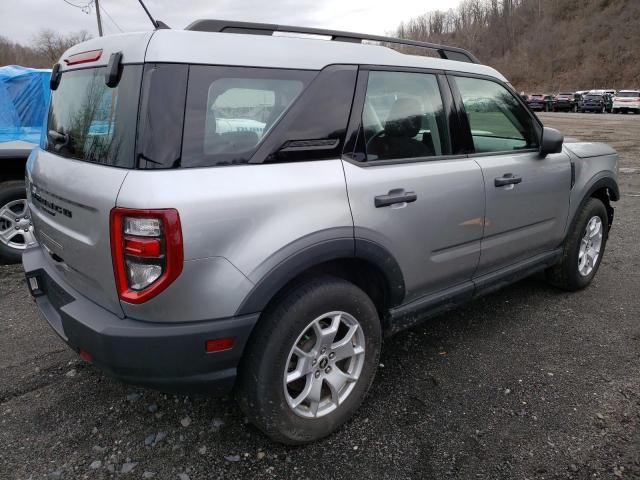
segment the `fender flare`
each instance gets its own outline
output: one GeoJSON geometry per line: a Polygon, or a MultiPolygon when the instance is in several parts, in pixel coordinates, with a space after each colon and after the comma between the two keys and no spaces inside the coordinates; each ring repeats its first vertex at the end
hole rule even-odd
{"type": "MultiPolygon", "coordinates": [[[[580,210],[588,200],[592,197],[593,193],[603,188],[608,190],[611,201],[618,201],[620,198],[620,192],[619,187],[615,179],[609,176],[600,176],[600,177],[590,181],[590,185],[586,189],[575,210],[570,211],[571,215],[566,225],[565,234],[563,238],[563,244],[570,233],[577,215],[580,210]]],[[[611,223],[613,216],[613,208],[607,206],[607,210],[610,216],[609,220],[611,223]]]]}
{"type": "Polygon", "coordinates": [[[311,268],[333,260],[346,259],[358,259],[366,261],[381,271],[387,283],[390,307],[398,305],[404,300],[405,288],[402,272],[399,265],[391,253],[384,247],[377,243],[362,239],[356,239],[352,238],[338,238],[322,241],[297,251],[269,270],[255,285],[236,311],[236,315],[244,315],[263,311],[272,298],[290,281],[307,270],[311,268]]]}
{"type": "Polygon", "coordinates": [[[607,188],[609,192],[610,198],[613,201],[618,201],[620,198],[620,194],[619,187],[616,181],[612,177],[606,176],[598,179],[587,189],[586,193],[581,201],[582,204],[586,199],[591,197],[594,192],[603,188],[607,188]]]}

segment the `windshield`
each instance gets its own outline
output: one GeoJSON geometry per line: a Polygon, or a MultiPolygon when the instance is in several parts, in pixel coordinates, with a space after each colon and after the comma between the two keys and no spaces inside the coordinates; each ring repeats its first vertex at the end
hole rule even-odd
{"type": "Polygon", "coordinates": [[[53,153],[68,158],[118,167],[133,168],[136,126],[142,66],[124,66],[120,83],[114,88],[107,87],[105,83],[105,68],[93,68],[63,72],[58,88],[52,93],[43,148],[53,153]]]}
{"type": "Polygon", "coordinates": [[[640,97],[640,92],[621,92],[619,93],[618,93],[617,97],[621,97],[632,98],[640,97]]]}

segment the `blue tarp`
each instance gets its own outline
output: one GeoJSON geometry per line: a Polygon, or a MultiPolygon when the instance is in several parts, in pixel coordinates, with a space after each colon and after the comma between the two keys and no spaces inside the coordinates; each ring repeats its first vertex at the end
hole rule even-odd
{"type": "Polygon", "coordinates": [[[46,119],[46,113],[50,94],[49,81],[51,70],[47,69],[35,69],[12,65],[0,67],[0,142],[16,140],[21,140],[34,143],[39,143],[41,132],[46,119]]]}

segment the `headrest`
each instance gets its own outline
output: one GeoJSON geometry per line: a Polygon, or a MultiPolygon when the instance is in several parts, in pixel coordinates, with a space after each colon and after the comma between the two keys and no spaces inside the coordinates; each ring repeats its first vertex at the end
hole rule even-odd
{"type": "Polygon", "coordinates": [[[415,98],[399,98],[393,105],[389,113],[385,123],[385,133],[390,136],[397,137],[406,137],[410,138],[414,137],[418,134],[422,124],[423,109],[420,101],[415,98]]]}

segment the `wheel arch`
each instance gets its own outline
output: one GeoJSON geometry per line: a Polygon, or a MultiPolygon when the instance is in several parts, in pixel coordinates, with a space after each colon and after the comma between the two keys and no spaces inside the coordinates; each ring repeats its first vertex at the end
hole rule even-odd
{"type": "Polygon", "coordinates": [[[309,278],[322,275],[331,275],[352,282],[367,293],[375,304],[381,318],[385,315],[389,308],[401,304],[405,295],[405,285],[399,265],[391,253],[379,244],[364,239],[342,238],[318,243],[298,251],[272,268],[257,282],[252,290],[239,307],[236,316],[263,311],[297,285],[309,278]]]}
{"type": "Polygon", "coordinates": [[[6,157],[4,158],[0,158],[0,183],[13,180],[24,180],[25,176],[25,170],[27,159],[27,157],[6,157]]]}
{"type": "Polygon", "coordinates": [[[613,220],[614,210],[611,204],[612,201],[618,201],[620,198],[620,194],[618,185],[614,179],[609,177],[603,177],[594,182],[588,190],[581,203],[581,207],[589,198],[596,198],[602,201],[607,211],[608,219],[608,226],[611,227],[613,220]]]}

